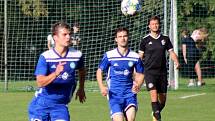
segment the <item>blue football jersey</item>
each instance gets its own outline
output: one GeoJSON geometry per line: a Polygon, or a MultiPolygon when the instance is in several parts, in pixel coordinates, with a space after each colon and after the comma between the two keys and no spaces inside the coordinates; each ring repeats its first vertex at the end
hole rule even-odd
{"type": "Polygon", "coordinates": [[[60,61],[61,62],[66,62],[65,66],[64,64],[64,69],[60,74],[59,76],[54,79],[51,83],[44,87],[39,88],[39,89],[40,90],[36,91],[35,96],[38,98],[44,98],[47,102],[54,103],[61,103],[66,104],[69,102],[74,91],[76,86],[75,74],[75,70],[84,67],[84,63],[83,59],[82,54],[81,52],[76,50],[72,48],[70,48],[67,52],[65,56],[66,57],[62,57],[53,49],[46,51],[40,55],[37,66],[36,65],[35,75],[48,75],[52,73],[56,70],[56,68],[60,61]]]}
{"type": "Polygon", "coordinates": [[[131,89],[132,89],[133,81],[133,75],[134,69],[135,69],[137,73],[143,73],[144,70],[143,65],[143,64],[137,53],[132,51],[129,49],[128,53],[124,56],[120,54],[117,48],[116,49],[106,52],[103,57],[99,65],[99,68],[104,72],[106,72],[107,76],[107,78],[106,78],[109,90],[109,96],[112,97],[130,97],[134,95],[134,94],[131,89]]]}

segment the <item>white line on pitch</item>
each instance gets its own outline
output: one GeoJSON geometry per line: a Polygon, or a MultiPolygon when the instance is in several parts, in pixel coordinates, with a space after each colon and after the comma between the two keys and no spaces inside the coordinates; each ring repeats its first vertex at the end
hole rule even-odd
{"type": "Polygon", "coordinates": [[[205,95],[207,93],[199,93],[201,94],[196,94],[184,96],[183,96],[179,98],[184,99],[197,96],[205,95]]]}

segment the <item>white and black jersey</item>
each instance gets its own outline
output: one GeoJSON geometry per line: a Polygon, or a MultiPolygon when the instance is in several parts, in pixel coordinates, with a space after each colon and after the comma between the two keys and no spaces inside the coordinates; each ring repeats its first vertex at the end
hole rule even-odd
{"type": "Polygon", "coordinates": [[[144,53],[144,63],[145,73],[147,73],[155,75],[165,74],[167,73],[166,60],[166,51],[171,51],[173,48],[173,46],[168,36],[165,36],[161,34],[156,38],[155,38],[151,35],[149,34],[143,38],[140,43],[139,47],[139,51],[140,53],[144,53]]]}

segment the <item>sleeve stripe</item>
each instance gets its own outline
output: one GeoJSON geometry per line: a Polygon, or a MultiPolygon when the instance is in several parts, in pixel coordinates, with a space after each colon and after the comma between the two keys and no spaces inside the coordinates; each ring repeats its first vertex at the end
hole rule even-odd
{"type": "Polygon", "coordinates": [[[139,50],[138,52],[140,53],[144,53],[144,51],[139,50]]]}
{"type": "Polygon", "coordinates": [[[174,50],[172,49],[174,48],[172,48],[168,50],[169,52],[174,50]]]}

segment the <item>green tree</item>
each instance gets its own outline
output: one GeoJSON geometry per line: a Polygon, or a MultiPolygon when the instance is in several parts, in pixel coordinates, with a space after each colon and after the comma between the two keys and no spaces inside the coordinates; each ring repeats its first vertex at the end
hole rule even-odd
{"type": "Polygon", "coordinates": [[[20,5],[22,11],[24,15],[31,16],[35,18],[37,18],[41,16],[47,16],[48,14],[47,8],[44,3],[40,0],[18,0],[19,4],[19,7],[20,5]]]}

